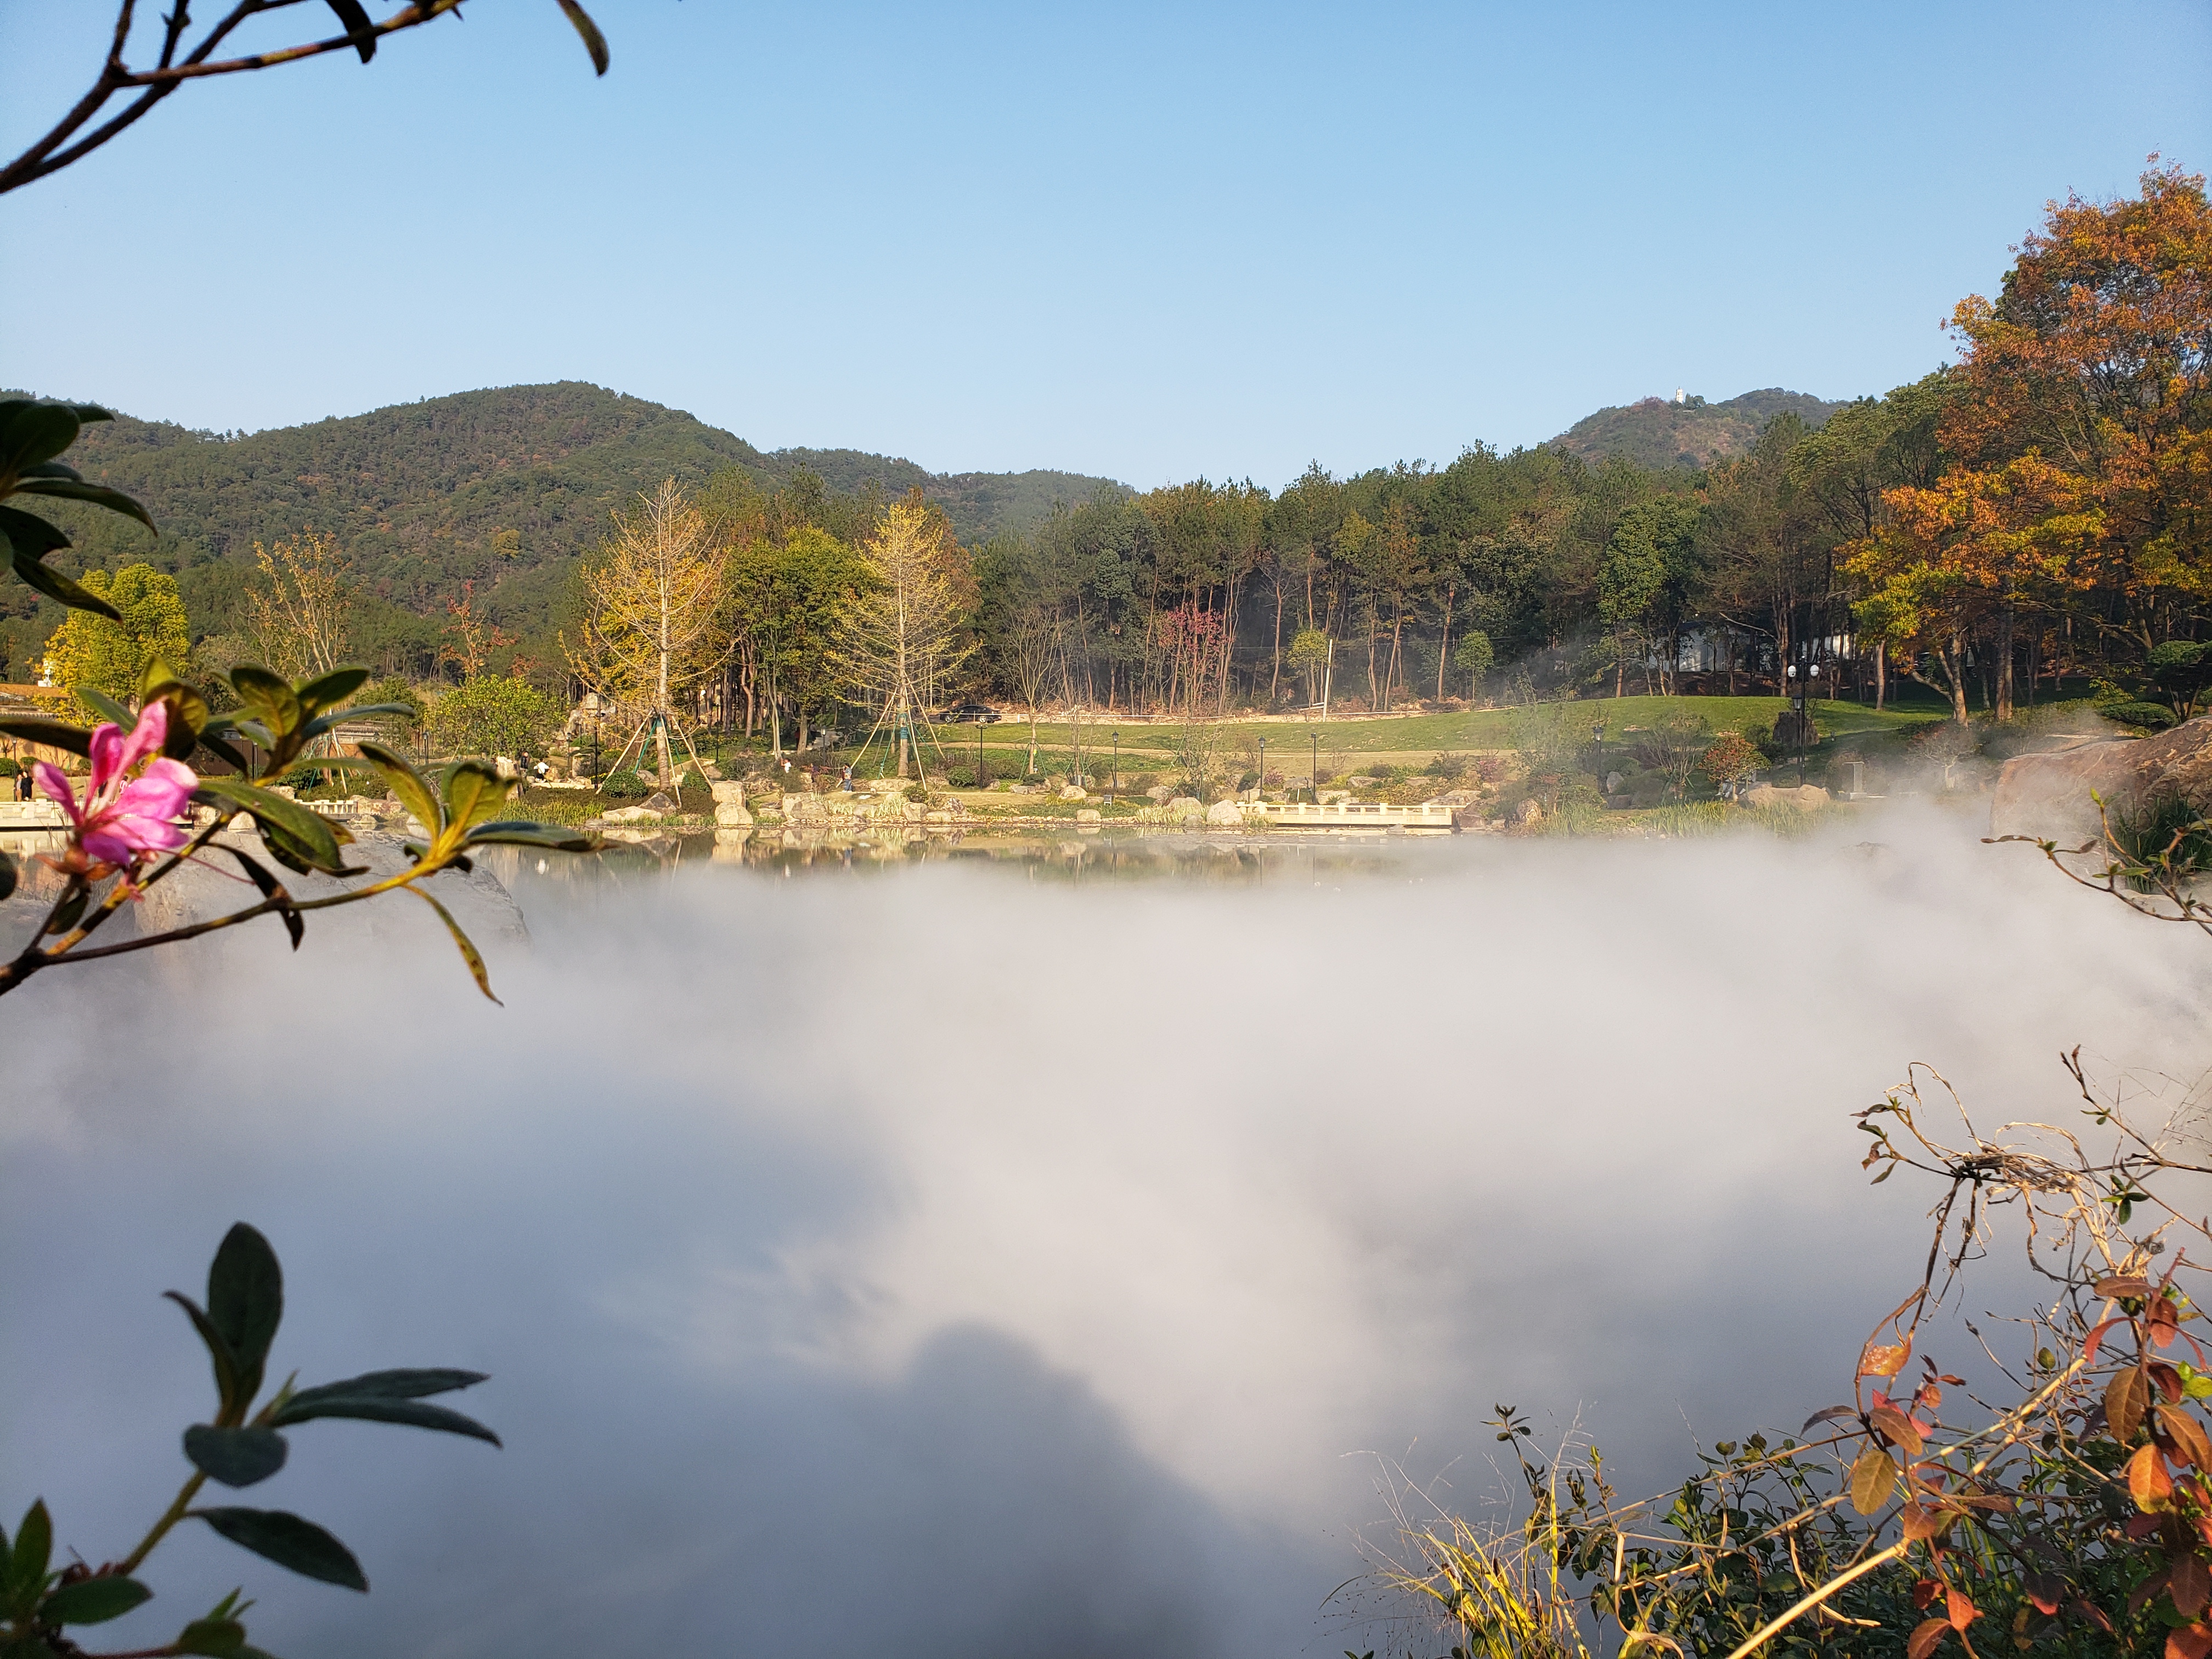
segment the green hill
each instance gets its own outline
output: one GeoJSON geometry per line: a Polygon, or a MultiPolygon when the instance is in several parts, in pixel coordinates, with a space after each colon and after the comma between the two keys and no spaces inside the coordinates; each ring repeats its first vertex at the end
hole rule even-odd
{"type": "MultiPolygon", "coordinates": [[[[764,452],[681,410],[579,382],[475,391],[295,427],[231,437],[128,417],[90,426],[68,459],[87,476],[143,500],[163,530],[161,544],[113,515],[59,507],[52,514],[76,537],[83,564],[110,568],[141,557],[177,574],[198,634],[234,632],[253,545],[313,527],[334,536],[346,550],[364,591],[356,630],[360,648],[392,670],[420,672],[449,602],[471,581],[486,612],[544,660],[574,562],[605,534],[611,513],[669,476],[696,487],[724,468],[741,468],[765,489],[784,485],[802,465],[819,473],[834,494],[856,494],[872,483],[889,496],[917,486],[945,508],[964,542],[1024,527],[1047,516],[1055,501],[1080,501],[1112,481],[1059,471],[935,476],[906,460],[846,450],[764,452]]],[[[0,678],[23,674],[60,613],[14,582],[0,584],[0,627],[8,651],[0,678]]]]}
{"type": "Polygon", "coordinates": [[[1630,405],[1602,409],[1578,422],[1549,444],[1594,462],[1616,454],[1649,468],[1703,468],[1748,448],[1760,429],[1778,414],[1795,413],[1809,427],[1820,427],[1843,404],[1777,388],[1753,391],[1715,404],[1696,396],[1680,403],[1649,397],[1630,405]]]}

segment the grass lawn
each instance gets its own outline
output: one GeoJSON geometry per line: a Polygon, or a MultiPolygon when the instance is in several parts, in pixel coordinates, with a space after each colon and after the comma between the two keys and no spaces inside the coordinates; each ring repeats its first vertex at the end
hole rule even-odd
{"type": "MultiPolygon", "coordinates": [[[[1441,751],[1511,749],[1516,710],[1492,709],[1393,718],[1347,717],[1327,721],[1231,720],[1224,723],[1231,750],[1263,737],[1267,742],[1269,769],[1304,775],[1316,735],[1321,738],[1324,775],[1358,769],[1362,763],[1424,763],[1441,751]]],[[[1762,744],[1787,701],[1777,696],[1592,698],[1570,706],[1595,726],[1602,722],[1608,744],[1649,727],[1666,710],[1688,711],[1717,731],[1744,730],[1762,744]]],[[[1085,769],[1103,781],[1114,755],[1113,734],[1118,731],[1121,773],[1174,772],[1181,731],[1172,723],[1124,724],[1095,720],[1080,729],[1085,769]]],[[[1838,738],[1859,743],[1905,734],[1946,714],[1935,697],[1915,686],[1902,702],[1881,712],[1849,700],[1815,702],[1814,716],[1826,750],[1838,738]]],[[[955,765],[973,756],[979,739],[994,775],[1020,776],[1030,741],[1028,722],[1011,716],[991,726],[939,726],[936,733],[945,761],[955,765]]],[[[1040,721],[1037,730],[1040,771],[1067,771],[1076,733],[1066,720],[1040,721]]],[[[860,765],[871,775],[884,754],[880,742],[860,765]]],[[[833,767],[854,757],[850,750],[816,758],[833,767]]]]}

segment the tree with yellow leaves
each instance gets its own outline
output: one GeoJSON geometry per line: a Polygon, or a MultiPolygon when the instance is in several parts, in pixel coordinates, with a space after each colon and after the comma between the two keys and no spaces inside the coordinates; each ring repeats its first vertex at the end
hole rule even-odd
{"type": "Polygon", "coordinates": [[[280,538],[271,548],[257,542],[253,549],[260,579],[246,593],[248,637],[259,661],[292,680],[327,674],[343,664],[349,651],[348,629],[353,592],[348,562],[334,539],[309,527],[297,537],[280,538]]]}
{"type": "Polygon", "coordinates": [[[967,563],[943,512],[914,496],[893,506],[859,550],[864,581],[841,609],[833,659],[841,678],[859,702],[879,710],[875,730],[890,732],[896,749],[897,775],[903,777],[920,732],[927,735],[928,706],[975,647],[960,637],[973,586],[967,563]]]}
{"type": "Polygon", "coordinates": [[[630,747],[650,732],[657,748],[659,784],[667,789],[676,780],[669,735],[678,695],[718,672],[731,648],[719,601],[729,553],[726,540],[672,477],[650,495],[641,495],[636,511],[615,515],[615,531],[579,574],[585,613],[578,642],[561,639],[569,665],[585,686],[638,719],[638,726],[615,759],[618,767],[630,747]]]}

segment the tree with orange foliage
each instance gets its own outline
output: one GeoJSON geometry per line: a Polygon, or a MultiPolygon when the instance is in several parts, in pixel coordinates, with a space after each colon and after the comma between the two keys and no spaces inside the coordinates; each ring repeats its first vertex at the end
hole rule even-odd
{"type": "Polygon", "coordinates": [[[1977,635],[1986,640],[1997,659],[1996,717],[2011,716],[2010,663],[2015,617],[2023,605],[2054,609],[2086,587],[2085,557],[2095,544],[2102,520],[2074,476],[2032,453],[1992,468],[1954,467],[1929,488],[1904,487],[1887,493],[1891,521],[1852,544],[1844,568],[1866,586],[1856,611],[1863,639],[1887,646],[1907,673],[1946,694],[1958,724],[1967,722],[1968,651],[1977,635]],[[1929,659],[1942,676],[1940,683],[1920,665],[1929,659]]]}
{"type": "Polygon", "coordinates": [[[1957,719],[1966,719],[1966,652],[1977,635],[1995,659],[1994,713],[2011,715],[2014,622],[2023,607],[2063,607],[2139,658],[2164,639],[2197,629],[2212,581],[2212,212],[2203,179],[2153,159],[2136,199],[2051,203],[2044,228],[2027,237],[1995,302],[1974,295],[1959,303],[1949,325],[1966,340],[1941,424],[1941,445],[1953,463],[1933,484],[1886,492],[1892,522],[1849,544],[1846,567],[1867,586],[1858,617],[1865,635],[1937,663],[1957,719]]]}

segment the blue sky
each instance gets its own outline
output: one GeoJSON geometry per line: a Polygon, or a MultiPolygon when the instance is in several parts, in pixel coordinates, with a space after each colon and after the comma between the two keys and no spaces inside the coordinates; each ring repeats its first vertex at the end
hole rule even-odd
{"type": "MultiPolygon", "coordinates": [[[[2212,163],[2212,5],[1014,6],[595,0],[615,66],[599,82],[551,0],[475,0],[465,17],[387,42],[371,67],[341,57],[185,89],[100,155],[0,201],[1,283],[18,319],[0,343],[0,380],[220,430],[285,424],[482,386],[579,378],[689,410],[762,446],[856,446],[951,471],[1058,466],[1152,484],[1202,473],[1281,485],[1313,458],[1336,471],[1542,440],[1595,408],[1684,387],[1717,399],[1767,385],[1839,396],[1884,390],[1944,358],[1939,321],[1963,293],[1990,290],[2049,197],[2125,191],[2153,149],[2199,171],[2212,163]]],[[[92,0],[8,0],[0,9],[0,139],[13,155],[90,81],[112,14],[92,0]]],[[[328,18],[313,5],[266,22],[257,43],[328,18]]]]}

